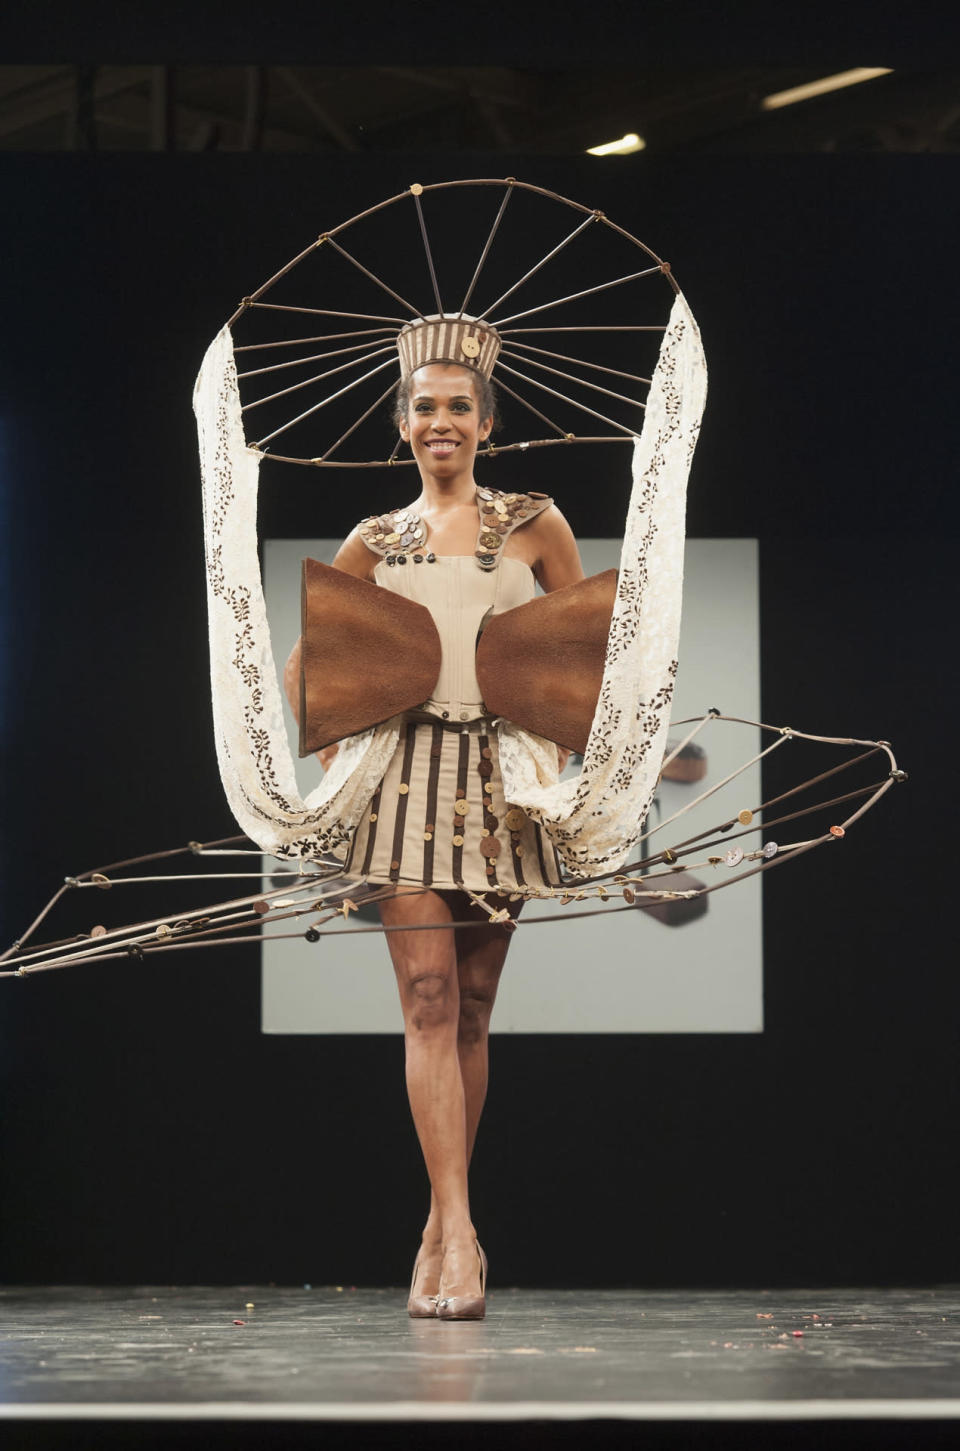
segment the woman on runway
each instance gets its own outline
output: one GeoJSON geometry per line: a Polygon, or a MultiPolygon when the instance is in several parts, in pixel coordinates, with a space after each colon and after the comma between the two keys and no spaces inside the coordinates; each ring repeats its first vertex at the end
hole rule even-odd
{"type": "MultiPolygon", "coordinates": [[[[502,797],[496,725],[485,711],[474,665],[475,642],[486,617],[532,599],[535,579],[548,592],[584,579],[577,544],[562,514],[545,495],[507,494],[476,486],[475,455],[494,427],[495,401],[484,358],[496,336],[464,319],[461,325],[438,328],[400,345],[402,377],[396,396],[396,421],[420,471],[421,494],[409,507],[362,521],[335,556],[334,567],[426,605],[441,637],[443,663],[432,695],[419,710],[406,712],[396,752],[357,829],[346,864],[347,876],[396,886],[379,907],[386,928],[490,919],[477,897],[514,919],[520,912],[526,889],[560,884],[556,854],[541,827],[502,797]]],[[[408,1307],[410,1316],[468,1320],[483,1317],[486,1263],[469,1210],[468,1168],[487,1091],[489,1022],[513,927],[501,922],[477,927],[387,932],[404,1017],[408,1097],[431,1185],[431,1202],[413,1272],[408,1307]]],[[[296,712],[300,669],[299,641],[286,667],[287,692],[296,712]]],[[[334,745],[319,753],[325,768],[338,748],[334,745]]],[[[569,753],[558,748],[558,771],[569,753]]]]}

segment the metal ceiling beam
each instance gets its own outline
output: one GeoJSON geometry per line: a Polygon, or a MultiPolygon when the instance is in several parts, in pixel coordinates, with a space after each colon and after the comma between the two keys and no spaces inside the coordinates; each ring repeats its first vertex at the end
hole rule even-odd
{"type": "Polygon", "coordinates": [[[346,151],[356,152],[361,149],[357,141],[316,98],[308,89],[292,68],[281,66],[276,68],[278,76],[328,134],[346,151]]]}
{"type": "MultiPolygon", "coordinates": [[[[55,67],[50,74],[27,88],[3,99],[3,111],[0,115],[0,136],[10,136],[60,116],[69,116],[75,104],[75,69],[55,67]]],[[[93,100],[96,105],[103,100],[129,91],[146,91],[150,66],[97,68],[93,84],[93,100]]]]}

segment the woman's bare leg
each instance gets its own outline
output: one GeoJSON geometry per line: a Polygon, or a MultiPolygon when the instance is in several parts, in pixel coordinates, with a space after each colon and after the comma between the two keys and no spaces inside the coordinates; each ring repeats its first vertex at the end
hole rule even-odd
{"type": "MultiPolygon", "coordinates": [[[[455,943],[460,1004],[457,1041],[458,1058],[464,1091],[466,1160],[469,1167],[487,1092],[489,1024],[502,970],[513,929],[498,926],[455,929],[455,943]]],[[[424,1264],[435,1272],[425,1293],[432,1294],[438,1280],[442,1237],[440,1212],[435,1196],[431,1195],[430,1212],[423,1232],[424,1264]]],[[[486,913],[461,894],[448,896],[455,920],[486,921],[486,913]]],[[[518,916],[523,902],[510,905],[511,916],[518,916]]]]}
{"type": "MultiPolygon", "coordinates": [[[[467,1142],[465,1097],[458,1053],[460,999],[454,930],[389,931],[388,940],[399,989],[405,1025],[406,1079],[411,1109],[431,1185],[432,1199],[436,1208],[421,1258],[421,1271],[413,1293],[428,1296],[438,1291],[440,1250],[447,1259],[447,1294],[476,1293],[474,1230],[470,1216],[467,1183],[467,1142]]],[[[399,895],[380,904],[382,921],[386,927],[453,922],[452,905],[436,892],[426,891],[399,895]]]]}

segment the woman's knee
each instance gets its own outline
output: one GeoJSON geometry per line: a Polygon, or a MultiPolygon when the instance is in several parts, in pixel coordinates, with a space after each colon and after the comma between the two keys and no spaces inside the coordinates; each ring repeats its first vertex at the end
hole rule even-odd
{"type": "Polygon", "coordinates": [[[407,1024],[418,1032],[449,1028],[457,1020],[458,1010],[456,987],[451,974],[438,971],[424,970],[411,974],[401,988],[407,1024]]]}
{"type": "Polygon", "coordinates": [[[495,987],[468,987],[461,987],[459,1008],[458,1037],[461,1044],[474,1045],[483,1041],[487,1035],[495,997],[495,987]]]}

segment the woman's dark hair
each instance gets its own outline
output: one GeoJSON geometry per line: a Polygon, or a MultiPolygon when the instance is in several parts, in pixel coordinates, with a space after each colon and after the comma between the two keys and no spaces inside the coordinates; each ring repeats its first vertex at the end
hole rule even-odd
{"type": "MultiPolygon", "coordinates": [[[[472,378],[481,419],[491,417],[493,430],[500,426],[496,386],[483,374],[458,363],[452,362],[443,366],[461,367],[472,378]]],[[[406,420],[409,406],[410,384],[410,375],[398,383],[393,396],[393,422],[397,427],[406,420]]]]}

